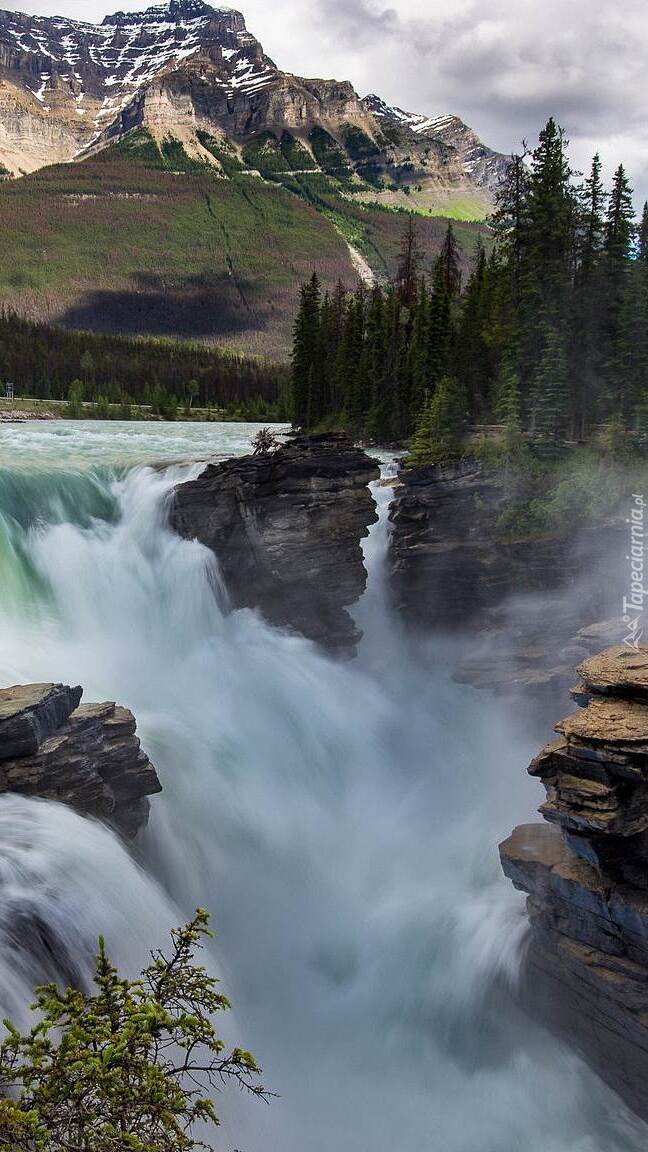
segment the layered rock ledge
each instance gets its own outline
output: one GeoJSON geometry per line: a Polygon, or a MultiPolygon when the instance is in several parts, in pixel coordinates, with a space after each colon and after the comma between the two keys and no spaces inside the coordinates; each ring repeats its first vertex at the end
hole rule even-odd
{"type": "Polygon", "coordinates": [[[14,793],[62,802],[84,815],[100,818],[112,824],[125,836],[132,837],[148,822],[149,796],[162,790],[154,767],[142,749],[136,734],[136,721],[130,711],[113,703],[81,704],[82,688],[56,684],[33,684],[0,689],[0,793],[14,793]]]}
{"type": "Polygon", "coordinates": [[[521,826],[499,847],[503,870],[516,887],[526,892],[531,931],[523,984],[527,1005],[570,1040],[638,1113],[648,1118],[648,650],[617,646],[585,661],[578,669],[582,680],[572,692],[581,709],[556,725],[558,736],[532,762],[528,772],[542,781],[547,797],[540,810],[547,823],[521,826]]]}
{"type": "Polygon", "coordinates": [[[271,454],[253,455],[209,465],[198,478],[177,487],[170,522],[181,536],[201,541],[215,553],[231,606],[257,608],[271,624],[291,628],[335,652],[350,653],[361,636],[347,608],[358,600],[367,585],[361,543],[378,516],[368,484],[379,477],[379,467],[344,434],[296,436],[271,454]]]}

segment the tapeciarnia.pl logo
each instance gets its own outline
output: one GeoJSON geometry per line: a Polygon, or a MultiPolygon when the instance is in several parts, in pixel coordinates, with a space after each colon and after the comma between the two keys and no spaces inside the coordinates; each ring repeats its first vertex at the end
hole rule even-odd
{"type": "Polygon", "coordinates": [[[642,495],[632,494],[633,504],[629,517],[626,521],[630,526],[630,553],[625,557],[630,563],[630,595],[623,598],[622,620],[629,630],[622,643],[630,647],[638,648],[643,634],[642,618],[645,598],[648,593],[644,586],[644,524],[646,503],[642,495]]]}

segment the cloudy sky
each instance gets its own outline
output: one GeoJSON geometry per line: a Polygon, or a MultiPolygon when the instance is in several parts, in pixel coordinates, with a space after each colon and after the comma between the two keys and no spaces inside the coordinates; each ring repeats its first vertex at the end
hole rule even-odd
{"type": "MultiPolygon", "coordinates": [[[[552,113],[561,121],[572,141],[571,155],[578,166],[585,166],[598,146],[608,169],[624,161],[640,197],[648,196],[648,87],[645,76],[648,59],[648,7],[645,0],[624,0],[623,6],[601,0],[376,0],[241,0],[248,25],[280,67],[303,74],[351,79],[363,95],[371,90],[409,110],[435,114],[448,111],[458,113],[491,145],[509,153],[524,136],[531,141],[541,123],[552,113]]],[[[118,8],[143,9],[150,5],[144,0],[111,4],[100,0],[24,0],[19,4],[0,0],[0,7],[95,20],[118,8]]]]}

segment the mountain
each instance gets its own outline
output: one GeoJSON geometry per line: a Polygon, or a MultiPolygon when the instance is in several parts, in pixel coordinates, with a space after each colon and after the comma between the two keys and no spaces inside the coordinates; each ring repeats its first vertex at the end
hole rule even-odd
{"type": "Polygon", "coordinates": [[[363,101],[363,106],[379,123],[383,133],[401,152],[406,150],[416,158],[418,166],[424,170],[430,166],[436,156],[448,167],[452,179],[458,184],[464,183],[467,189],[481,189],[488,198],[494,197],[506,173],[510,158],[491,149],[483,143],[474,131],[456,115],[444,115],[433,117],[408,112],[388,105],[377,95],[369,95],[363,101]]]}
{"type": "Polygon", "coordinates": [[[195,338],[265,355],[284,357],[289,346],[298,284],[315,269],[326,286],[384,279],[395,271],[404,225],[402,211],[419,213],[419,236],[430,260],[440,247],[448,214],[461,220],[456,230],[468,263],[483,219],[491,209],[495,188],[506,163],[457,118],[428,119],[391,108],[374,95],[362,100],[349,82],[299,77],[280,70],[247,28],[241,13],[195,0],[173,0],[140,13],[117,12],[98,25],[0,10],[0,162],[9,178],[0,182],[0,302],[31,318],[70,327],[195,338]]]}
{"type": "Polygon", "coordinates": [[[98,25],[0,10],[0,161],[14,175],[33,171],[49,163],[82,158],[138,128],[146,128],[158,143],[169,137],[181,141],[188,155],[222,169],[218,146],[230,147],[241,160],[287,171],[320,170],[357,185],[349,191],[397,191],[420,185],[446,193],[449,188],[487,201],[503,171],[506,159],[489,149],[456,117],[431,118],[402,112],[374,96],[361,100],[350,83],[294,76],[279,69],[248,30],[241,13],[195,0],[173,0],[140,13],[117,12],[98,25]],[[203,134],[211,136],[216,146],[206,147],[203,134]]]}

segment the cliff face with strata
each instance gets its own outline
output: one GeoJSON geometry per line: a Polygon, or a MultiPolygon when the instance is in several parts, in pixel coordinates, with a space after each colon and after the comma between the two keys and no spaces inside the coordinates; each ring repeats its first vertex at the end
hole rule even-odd
{"type": "Polygon", "coordinates": [[[546,823],[521,826],[500,846],[501,866],[516,887],[526,892],[531,938],[526,956],[523,986],[526,1004],[573,1043],[603,1076],[641,1114],[648,1117],[648,650],[618,646],[584,662],[579,669],[581,681],[572,694],[581,708],[557,725],[558,739],[549,744],[529,766],[529,773],[543,781],[547,799],[540,809],[546,823]]]}
{"type": "Polygon", "coordinates": [[[135,719],[130,711],[113,703],[81,704],[82,689],[58,684],[35,684],[0,689],[0,792],[60,801],[84,815],[105,820],[126,836],[132,837],[148,822],[149,796],[162,790],[155,769],[139,745],[135,719]]]}
{"type": "Polygon", "coordinates": [[[137,127],[146,127],[159,143],[170,137],[181,142],[191,157],[219,167],[217,155],[201,141],[201,131],[237,150],[257,138],[278,148],[286,132],[301,150],[292,167],[337,171],[383,173],[396,184],[441,186],[461,194],[485,194],[484,213],[506,166],[506,158],[485,147],[470,129],[455,117],[409,116],[373,97],[363,101],[349,82],[332,79],[309,79],[280,70],[247,29],[242,13],[195,0],[169,0],[140,12],[118,12],[97,25],[81,21],[0,10],[0,160],[15,176],[49,164],[73,159],[103,147],[137,127]]]}
{"type": "Polygon", "coordinates": [[[290,628],[336,652],[352,653],[360,634],[347,609],[361,597],[367,581],[360,542],[378,517],[368,484],[380,476],[377,465],[343,433],[317,436],[297,436],[272,454],[239,458],[208,466],[199,478],[177,487],[171,521],[177,532],[190,539],[198,539],[215,553],[232,607],[256,607],[273,624],[290,628]]]}

